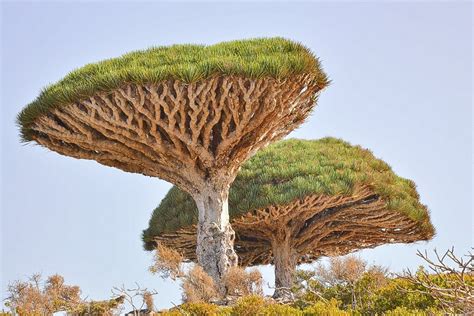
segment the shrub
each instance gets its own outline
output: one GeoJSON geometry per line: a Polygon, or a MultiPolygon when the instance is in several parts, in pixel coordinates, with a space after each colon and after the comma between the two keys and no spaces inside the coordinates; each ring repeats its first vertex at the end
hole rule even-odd
{"type": "Polygon", "coordinates": [[[277,304],[268,304],[261,309],[261,314],[258,315],[272,316],[276,315],[281,316],[302,316],[303,312],[300,310],[296,308],[289,305],[277,304]]]}
{"type": "Polygon", "coordinates": [[[232,309],[231,315],[240,316],[249,316],[260,315],[266,305],[268,304],[263,297],[255,295],[250,296],[242,297],[237,302],[232,309]]]}
{"type": "Polygon", "coordinates": [[[147,309],[150,311],[153,311],[155,307],[154,308],[154,304],[153,293],[149,292],[150,291],[145,291],[143,294],[143,300],[147,309]]]}
{"type": "Polygon", "coordinates": [[[208,316],[220,314],[219,312],[219,308],[217,305],[201,302],[197,302],[195,303],[186,303],[180,306],[180,311],[188,313],[191,315],[196,316],[208,316]]]}
{"type": "Polygon", "coordinates": [[[70,310],[82,302],[80,295],[80,288],[76,286],[65,285],[63,276],[57,275],[51,275],[44,283],[40,274],[33,274],[27,282],[18,280],[9,284],[7,288],[8,296],[5,300],[5,305],[14,311],[21,315],[46,315],[63,310],[70,310]]]}
{"type": "Polygon", "coordinates": [[[263,282],[261,273],[257,269],[253,269],[248,272],[243,268],[239,267],[230,267],[223,279],[223,283],[227,290],[228,295],[238,296],[261,295],[263,294],[262,285],[263,282]]]}
{"type": "Polygon", "coordinates": [[[374,303],[374,310],[378,312],[384,312],[394,310],[398,307],[410,310],[425,310],[429,308],[436,308],[438,304],[434,298],[422,291],[422,287],[418,286],[415,286],[405,279],[399,278],[394,278],[389,280],[386,285],[380,288],[376,291],[373,299],[374,303]]]}
{"type": "Polygon", "coordinates": [[[311,306],[304,309],[303,311],[303,315],[312,316],[342,316],[357,315],[357,313],[346,311],[339,309],[341,302],[334,299],[332,299],[327,302],[321,302],[323,301],[318,302],[311,306]]]}
{"type": "Polygon", "coordinates": [[[182,263],[184,259],[182,255],[177,251],[173,249],[167,247],[160,243],[158,243],[155,252],[153,261],[153,265],[149,267],[149,271],[154,274],[160,274],[164,278],[169,277],[174,280],[179,277],[183,276],[182,267],[182,263]]]}
{"type": "Polygon", "coordinates": [[[428,270],[421,268],[414,274],[409,270],[404,273],[403,277],[420,290],[418,291],[428,295],[436,300],[444,311],[450,314],[474,314],[474,301],[473,297],[474,289],[474,252],[469,252],[465,257],[454,254],[454,247],[440,254],[434,249],[435,258],[430,258],[427,252],[418,251],[417,255],[427,263],[429,268],[428,270]]]}
{"type": "Polygon", "coordinates": [[[121,307],[124,301],[124,297],[123,296],[117,298],[103,301],[93,301],[85,303],[81,303],[72,310],[68,311],[68,315],[75,316],[100,315],[103,316],[111,316],[116,315],[117,310],[121,307]]]}
{"type": "Polygon", "coordinates": [[[183,282],[181,286],[183,291],[183,301],[187,303],[192,302],[207,302],[218,299],[219,297],[217,288],[213,280],[199,265],[195,265],[183,278],[183,282]]]}
{"type": "Polygon", "coordinates": [[[409,309],[405,307],[397,307],[396,309],[389,311],[385,312],[384,315],[387,316],[418,316],[433,315],[431,314],[432,313],[428,314],[425,312],[415,309],[409,309]]]}

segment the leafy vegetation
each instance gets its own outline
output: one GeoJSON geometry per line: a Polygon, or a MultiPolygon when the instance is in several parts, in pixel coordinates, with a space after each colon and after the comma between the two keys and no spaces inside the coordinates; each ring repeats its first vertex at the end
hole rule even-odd
{"type": "MultiPolygon", "coordinates": [[[[324,138],[319,140],[306,140],[292,139],[278,142],[260,151],[252,158],[244,164],[230,189],[229,200],[229,210],[231,219],[245,213],[277,204],[284,205],[296,199],[315,194],[336,195],[350,194],[356,186],[368,185],[387,202],[387,208],[404,214],[421,225],[430,236],[434,230],[430,222],[427,207],[421,204],[413,181],[397,176],[385,162],[374,157],[370,151],[335,138],[324,138]]],[[[150,220],[148,229],[144,230],[143,237],[146,249],[152,250],[154,245],[152,241],[155,236],[197,223],[197,209],[193,200],[187,193],[173,187],[154,211],[150,220]]]]}
{"type": "Polygon", "coordinates": [[[349,310],[364,315],[372,315],[384,313],[399,308],[404,308],[410,310],[427,310],[431,308],[438,310],[440,306],[430,295],[423,292],[421,288],[414,285],[406,279],[389,275],[385,268],[378,266],[368,266],[365,261],[353,256],[349,256],[342,258],[333,258],[327,266],[319,265],[316,269],[307,271],[298,271],[298,280],[294,289],[297,300],[295,304],[301,308],[312,305],[318,302],[326,302],[332,300],[340,302],[339,307],[344,310],[349,310]]]}
{"type": "Polygon", "coordinates": [[[226,316],[238,316],[242,315],[249,316],[257,315],[268,316],[291,316],[295,315],[300,316],[323,316],[376,315],[407,316],[412,315],[423,316],[444,315],[442,311],[432,308],[424,310],[401,307],[396,307],[395,309],[376,313],[369,313],[357,310],[345,309],[342,306],[342,302],[334,298],[326,301],[318,301],[304,307],[277,303],[272,300],[257,296],[248,296],[238,300],[236,304],[230,307],[227,306],[223,307],[212,304],[202,302],[194,303],[188,303],[181,305],[177,308],[162,312],[160,315],[171,316],[190,315],[215,316],[213,315],[226,316]]]}
{"type": "Polygon", "coordinates": [[[17,280],[9,284],[7,288],[8,296],[4,301],[6,306],[10,309],[12,313],[0,312],[0,316],[13,315],[19,315],[38,316],[51,315],[56,312],[62,312],[66,311],[68,315],[74,316],[91,315],[99,315],[108,316],[119,315],[123,308],[124,302],[127,302],[136,310],[133,299],[141,301],[140,309],[145,305],[149,308],[153,308],[153,300],[152,296],[157,294],[139,287],[136,289],[115,288],[112,291],[114,295],[112,299],[99,301],[86,300],[81,298],[81,290],[79,286],[75,286],[65,284],[64,278],[58,274],[48,277],[44,282],[40,274],[34,274],[26,281],[17,280]]]}
{"type": "Polygon", "coordinates": [[[74,308],[81,303],[80,292],[80,288],[76,286],[65,285],[63,276],[57,275],[53,275],[49,277],[43,282],[40,274],[35,274],[30,277],[28,281],[16,281],[9,284],[7,289],[10,295],[5,301],[6,306],[14,310],[21,315],[48,315],[61,310],[69,310],[74,308]]]}
{"type": "Polygon", "coordinates": [[[474,254],[471,250],[465,257],[458,257],[454,252],[454,247],[441,254],[434,250],[435,258],[430,258],[427,252],[418,251],[417,255],[425,261],[429,265],[429,270],[421,269],[414,273],[409,270],[405,271],[404,278],[425,293],[429,295],[440,304],[445,311],[451,313],[463,313],[474,314],[474,254]]]}
{"type": "MultiPolygon", "coordinates": [[[[282,304],[270,299],[255,295],[241,297],[234,305],[222,307],[202,302],[187,303],[163,313],[163,315],[181,315],[178,313],[188,313],[192,315],[323,315],[372,315],[405,316],[412,315],[425,316],[453,314],[470,314],[471,310],[470,301],[464,300],[461,308],[459,304],[461,298],[451,299],[451,306],[456,309],[446,309],[446,301],[439,300],[432,290],[434,284],[445,293],[451,293],[460,286],[453,283],[459,281],[458,275],[449,275],[427,274],[425,269],[420,267],[415,275],[420,279],[430,278],[429,287],[423,286],[406,274],[399,276],[391,274],[385,268],[378,266],[368,266],[364,260],[353,256],[335,258],[326,265],[320,264],[311,270],[299,270],[298,275],[298,281],[293,290],[295,301],[290,304],[282,304]],[[451,279],[453,282],[446,282],[446,278],[451,279]]],[[[470,274],[465,276],[461,283],[464,287],[473,286],[474,276],[470,274]]],[[[455,274],[463,272],[462,268],[453,270],[455,274]]]]}
{"type": "Polygon", "coordinates": [[[349,310],[362,315],[425,315],[470,314],[474,313],[474,274],[472,273],[474,256],[470,252],[465,258],[456,256],[452,250],[448,250],[441,256],[435,250],[436,260],[430,259],[427,254],[418,254],[428,265],[427,269],[421,266],[415,273],[406,271],[400,275],[389,274],[386,268],[378,266],[367,266],[366,262],[355,257],[347,257],[330,261],[329,266],[321,266],[311,271],[299,271],[297,286],[293,289],[298,299],[296,305],[302,308],[312,305],[316,302],[335,300],[341,303],[340,307],[345,310],[349,310]],[[450,266],[449,261],[456,264],[450,266]],[[354,270],[353,265],[359,267],[354,270]],[[353,271],[348,274],[344,271],[353,271]]]}
{"type": "MultiPolygon", "coordinates": [[[[184,288],[183,303],[168,310],[159,311],[160,315],[176,316],[187,315],[223,315],[227,316],[240,315],[299,315],[303,316],[324,315],[384,315],[389,316],[465,314],[472,315],[472,289],[474,282],[471,263],[474,258],[470,253],[466,259],[457,256],[450,250],[433,261],[426,255],[422,256],[429,268],[420,267],[416,273],[406,272],[400,275],[390,274],[386,268],[372,265],[357,257],[349,256],[330,260],[328,264],[319,264],[308,270],[299,270],[297,282],[292,290],[295,298],[291,303],[283,304],[260,294],[260,290],[254,290],[262,284],[254,281],[260,279],[256,272],[234,271],[231,283],[237,286],[230,292],[234,294],[241,292],[234,300],[221,300],[213,288],[213,281],[199,266],[195,266],[183,277],[189,288],[184,288]],[[462,264],[454,267],[447,265],[446,258],[462,264]],[[443,273],[444,267],[450,269],[449,273],[443,273]],[[229,305],[222,306],[223,302],[229,305]]],[[[119,315],[123,310],[123,303],[127,301],[132,304],[134,312],[155,310],[152,296],[158,294],[139,287],[134,289],[114,288],[115,297],[110,300],[90,302],[81,301],[79,287],[66,285],[63,278],[58,275],[52,276],[43,283],[38,275],[34,275],[28,282],[18,281],[11,283],[8,289],[10,295],[6,300],[7,306],[20,315],[44,315],[65,309],[71,315],[119,315]]],[[[13,315],[3,311],[0,316],[13,315]]]]}
{"type": "Polygon", "coordinates": [[[22,136],[25,141],[29,141],[29,126],[40,116],[57,107],[66,105],[89,97],[99,92],[107,92],[129,83],[144,84],[151,84],[173,79],[190,83],[218,75],[234,75],[255,78],[265,77],[282,78],[302,74],[312,74],[317,82],[324,87],[328,82],[328,78],[322,70],[318,60],[307,48],[300,44],[283,38],[276,37],[224,42],[209,46],[199,45],[175,45],[164,47],[153,47],[146,50],[132,52],[119,57],[89,64],[71,72],[61,80],[43,89],[38,98],[25,107],[18,117],[18,123],[21,127],[22,136]]]}

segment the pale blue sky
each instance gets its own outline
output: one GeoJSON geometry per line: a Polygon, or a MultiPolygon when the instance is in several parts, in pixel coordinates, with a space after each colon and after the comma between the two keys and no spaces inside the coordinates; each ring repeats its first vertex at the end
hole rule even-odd
{"type": "MultiPolygon", "coordinates": [[[[151,255],[143,251],[140,236],[152,211],[170,187],[167,182],[106,167],[93,162],[64,157],[37,146],[20,144],[14,118],[22,107],[36,97],[42,87],[61,78],[69,71],[85,64],[151,46],[178,43],[213,43],[226,40],[265,36],[282,36],[299,41],[310,47],[320,58],[333,83],[322,95],[319,105],[307,123],[290,136],[310,139],[331,135],[370,148],[379,157],[387,161],[397,173],[416,182],[423,202],[429,206],[437,234],[431,242],[412,245],[391,245],[360,252],[362,257],[372,262],[389,266],[393,270],[417,266],[420,262],[415,255],[416,249],[445,249],[454,245],[459,252],[466,252],[473,243],[472,225],[472,6],[469,2],[450,2],[438,3],[421,2],[307,3],[243,3],[239,4],[153,3],[23,3],[3,2],[1,20],[1,149],[1,298],[5,296],[6,282],[40,272],[46,275],[60,272],[69,283],[81,285],[85,295],[98,299],[109,297],[111,286],[136,282],[160,291],[157,303],[160,308],[180,301],[179,286],[147,273],[151,255]]],[[[273,270],[268,267],[262,270],[267,281],[273,283],[273,270]]]]}

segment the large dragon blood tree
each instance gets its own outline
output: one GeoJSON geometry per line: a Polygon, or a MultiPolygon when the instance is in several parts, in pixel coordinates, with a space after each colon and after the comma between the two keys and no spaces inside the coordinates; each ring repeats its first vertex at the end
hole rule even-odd
{"type": "Polygon", "coordinates": [[[259,149],[284,136],[303,122],[315,105],[318,94],[329,82],[313,54],[302,45],[280,38],[270,38],[226,42],[210,46],[190,45],[177,45],[134,52],[115,58],[87,65],[70,73],[62,80],[48,87],[18,115],[23,140],[36,142],[63,155],[91,160],[126,171],[163,179],[174,184],[192,196],[199,211],[199,218],[196,249],[198,262],[217,281],[230,265],[235,265],[237,260],[233,247],[234,232],[229,224],[228,205],[228,190],[241,164],[259,149]]]}
{"type": "MultiPolygon", "coordinates": [[[[281,141],[262,150],[244,164],[230,189],[229,202],[231,222],[236,234],[236,249],[241,265],[248,266],[273,263],[275,267],[275,297],[284,296],[293,283],[294,273],[297,264],[311,262],[320,257],[341,255],[365,248],[369,248],[388,243],[407,243],[430,239],[434,233],[426,206],[422,205],[413,182],[397,176],[385,162],[374,157],[370,151],[335,138],[326,138],[319,140],[291,140],[281,141]]],[[[143,233],[144,249],[153,250],[157,242],[181,252],[186,259],[195,261],[195,238],[198,213],[194,202],[187,193],[173,187],[153,213],[148,228],[143,233]]]]}

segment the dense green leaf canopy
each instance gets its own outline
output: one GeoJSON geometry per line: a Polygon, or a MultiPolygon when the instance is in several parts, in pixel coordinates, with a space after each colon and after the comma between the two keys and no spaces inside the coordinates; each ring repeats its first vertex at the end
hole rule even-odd
{"type": "Polygon", "coordinates": [[[29,126],[40,116],[55,108],[79,101],[100,92],[107,92],[129,83],[143,84],[148,83],[157,83],[167,80],[179,80],[187,83],[201,80],[218,75],[234,75],[255,78],[266,77],[281,78],[303,74],[311,74],[322,87],[328,83],[328,79],[322,70],[318,60],[307,48],[300,44],[292,41],[276,37],[224,42],[210,46],[198,45],[176,45],[164,47],[155,47],[145,50],[128,53],[120,57],[89,64],[70,73],[60,81],[45,88],[35,101],[26,106],[17,118],[20,126],[23,139],[29,142],[29,126]]]}
{"type": "MultiPolygon", "coordinates": [[[[283,205],[309,195],[350,195],[356,186],[369,185],[387,204],[387,209],[399,212],[419,223],[423,230],[433,232],[434,230],[430,222],[427,208],[421,203],[413,181],[397,176],[385,162],[374,157],[370,151],[335,138],[325,138],[318,140],[307,140],[291,139],[276,143],[260,151],[252,158],[244,164],[230,189],[229,202],[229,210],[231,219],[248,212],[274,205],[283,205]]],[[[154,211],[147,229],[142,234],[146,246],[155,236],[197,223],[197,209],[193,200],[190,196],[174,186],[154,211]]]]}

